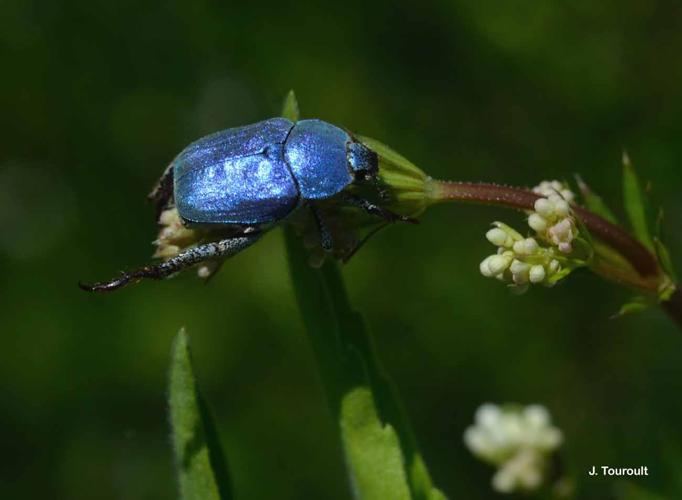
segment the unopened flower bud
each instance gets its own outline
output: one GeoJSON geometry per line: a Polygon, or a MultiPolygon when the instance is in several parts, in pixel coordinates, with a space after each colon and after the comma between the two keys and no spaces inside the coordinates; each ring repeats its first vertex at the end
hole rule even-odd
{"type": "Polygon", "coordinates": [[[514,243],[513,248],[514,252],[520,255],[528,256],[534,254],[538,249],[538,245],[536,240],[532,238],[527,238],[525,239],[514,243]]]}
{"type": "Polygon", "coordinates": [[[491,277],[495,276],[491,273],[489,266],[489,263],[490,259],[494,256],[489,256],[481,262],[479,268],[482,275],[486,277],[491,277]]]}
{"type": "Polygon", "coordinates": [[[536,200],[534,204],[534,208],[536,212],[540,215],[545,218],[552,216],[554,208],[552,203],[548,199],[544,198],[539,198],[541,199],[536,200]]]}
{"type": "Polygon", "coordinates": [[[515,259],[512,263],[510,267],[510,271],[512,274],[512,279],[516,285],[522,285],[526,284],[529,280],[529,275],[530,265],[523,262],[515,259]]]}
{"type": "Polygon", "coordinates": [[[529,278],[531,282],[535,284],[540,283],[545,280],[546,274],[544,267],[540,265],[536,265],[531,267],[529,274],[529,278]]]}
{"type": "Polygon", "coordinates": [[[493,228],[486,233],[486,237],[490,243],[494,245],[499,247],[503,246],[507,246],[506,243],[512,241],[506,232],[499,228],[493,228]]]}
{"type": "Polygon", "coordinates": [[[513,256],[509,255],[505,254],[492,256],[488,261],[487,266],[490,273],[495,276],[502,273],[510,266],[513,256]]]}
{"type": "Polygon", "coordinates": [[[532,213],[528,219],[528,223],[531,228],[537,232],[540,233],[544,232],[547,228],[547,222],[542,216],[537,213],[532,213]]]}
{"type": "Polygon", "coordinates": [[[573,248],[571,244],[572,243],[564,242],[560,242],[557,246],[560,252],[567,254],[572,252],[573,248]]]}
{"type": "Polygon", "coordinates": [[[554,206],[554,210],[555,214],[559,217],[567,217],[570,212],[570,207],[568,203],[562,199],[553,202],[554,206]]]}

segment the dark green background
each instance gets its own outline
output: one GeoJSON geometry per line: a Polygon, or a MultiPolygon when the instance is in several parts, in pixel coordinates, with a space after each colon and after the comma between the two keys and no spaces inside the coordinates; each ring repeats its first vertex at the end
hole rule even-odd
{"type": "MultiPolygon", "coordinates": [[[[290,87],[296,90],[304,116],[322,118],[386,142],[435,177],[526,185],[579,172],[614,206],[620,206],[619,159],[624,146],[666,210],[668,239],[674,256],[681,256],[682,8],[677,1],[582,1],[328,2],[322,3],[182,1],[137,2],[6,0],[0,7],[0,349],[0,498],[138,499],[173,498],[176,490],[167,427],[165,388],[171,338],[183,324],[191,335],[199,379],[216,416],[238,499],[348,499],[344,471],[312,357],[293,298],[279,229],[226,265],[218,277],[205,287],[190,273],[164,283],[145,283],[106,297],[79,292],[75,281],[106,278],[119,269],[149,261],[156,226],[145,195],[174,154],[201,134],[273,116],[290,87]]],[[[629,319],[608,320],[629,294],[586,273],[578,273],[557,288],[515,297],[496,281],[481,278],[477,263],[493,249],[482,237],[490,222],[499,218],[523,228],[522,216],[499,209],[452,205],[430,209],[419,226],[400,225],[381,233],[344,270],[351,299],[370,321],[381,358],[397,383],[436,483],[452,498],[488,498],[492,469],[474,460],[461,441],[476,407],[485,401],[546,404],[567,437],[562,456],[586,498],[605,498],[615,484],[607,480],[588,481],[584,471],[592,465],[648,465],[653,474],[636,484],[678,498],[682,497],[682,335],[660,311],[629,319]]]]}

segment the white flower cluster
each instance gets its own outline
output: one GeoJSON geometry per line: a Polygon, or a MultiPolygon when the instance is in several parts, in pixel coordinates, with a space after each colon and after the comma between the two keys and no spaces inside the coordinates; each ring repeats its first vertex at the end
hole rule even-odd
{"type": "Polygon", "coordinates": [[[502,408],[496,405],[488,403],[477,409],[475,416],[475,425],[467,428],[464,434],[464,442],[471,452],[479,458],[497,467],[497,471],[492,479],[492,485],[495,490],[502,493],[510,493],[517,490],[529,491],[536,489],[542,484],[551,454],[561,445],[563,438],[561,431],[552,425],[549,413],[542,405],[532,405],[521,408],[517,407],[502,408]]]}
{"type": "Polygon", "coordinates": [[[529,284],[555,285],[562,269],[560,259],[563,254],[570,254],[573,250],[573,240],[578,236],[578,232],[575,219],[572,215],[570,204],[575,195],[564,185],[557,181],[544,181],[533,189],[535,193],[544,196],[535,202],[534,211],[529,215],[528,224],[536,233],[535,237],[526,238],[510,227],[500,222],[493,223],[495,227],[487,232],[486,237],[492,244],[498,247],[497,253],[486,258],[480,265],[480,272],[487,277],[494,277],[506,282],[510,282],[523,291],[529,284]]]}
{"type": "Polygon", "coordinates": [[[163,259],[167,259],[176,255],[183,249],[194,244],[198,241],[198,236],[196,231],[186,228],[183,224],[178,212],[175,208],[165,210],[161,213],[158,221],[160,228],[158,237],[154,242],[157,248],[154,257],[163,259]]]}
{"type": "Polygon", "coordinates": [[[495,277],[502,281],[511,282],[518,287],[525,287],[530,283],[551,286],[556,282],[552,279],[561,271],[561,265],[555,257],[555,252],[553,248],[541,247],[535,238],[525,238],[515,230],[500,222],[494,222],[495,227],[487,232],[486,237],[492,244],[498,246],[497,254],[492,255],[483,260],[480,265],[480,272],[487,277],[495,277]]]}
{"type": "Polygon", "coordinates": [[[563,253],[570,253],[572,249],[572,241],[577,237],[578,232],[574,218],[571,213],[570,203],[574,200],[575,196],[565,185],[556,181],[544,181],[534,188],[533,192],[544,197],[537,200],[534,205],[534,212],[529,215],[528,222],[529,226],[538,233],[538,236],[548,241],[559,249],[563,253]]]}

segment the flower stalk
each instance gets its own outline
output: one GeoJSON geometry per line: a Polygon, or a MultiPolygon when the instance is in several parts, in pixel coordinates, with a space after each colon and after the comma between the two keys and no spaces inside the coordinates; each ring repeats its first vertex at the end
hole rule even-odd
{"type": "MultiPolygon", "coordinates": [[[[486,183],[451,182],[428,179],[425,192],[431,204],[451,201],[455,201],[502,206],[522,210],[533,210],[535,202],[542,196],[525,189],[486,183]]],[[[599,216],[577,205],[572,205],[573,210],[593,236],[603,242],[623,256],[642,278],[660,275],[660,271],[656,258],[638,241],[623,229],[611,223],[599,216]]],[[[640,279],[634,279],[633,286],[640,288],[642,284],[640,279]]],[[[651,284],[647,281],[646,288],[651,291],[651,284]]]]}
{"type": "MultiPolygon", "coordinates": [[[[673,321],[682,327],[682,292],[677,288],[669,275],[662,270],[656,255],[623,228],[576,204],[571,204],[572,210],[593,238],[594,255],[588,267],[596,274],[606,279],[641,292],[655,300],[660,300],[662,307],[673,321]]],[[[500,206],[525,211],[533,210],[535,203],[541,196],[529,190],[514,187],[485,183],[450,182],[427,178],[424,190],[429,205],[446,202],[461,202],[500,206]]]]}

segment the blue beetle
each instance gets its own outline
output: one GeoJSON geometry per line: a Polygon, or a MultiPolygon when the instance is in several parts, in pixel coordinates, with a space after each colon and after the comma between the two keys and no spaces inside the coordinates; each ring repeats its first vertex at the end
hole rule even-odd
{"type": "Polygon", "coordinates": [[[224,130],[202,138],[187,146],[170,164],[149,196],[156,204],[158,214],[174,204],[183,223],[190,227],[202,226],[221,234],[221,239],[187,249],[163,262],[124,273],[116,279],[80,287],[89,291],[111,291],[143,278],[162,279],[200,262],[230,257],[254,243],[268,229],[302,207],[310,209],[318,228],[322,247],[329,251],[333,242],[317,206],[318,202],[338,197],[344,202],[390,222],[415,220],[394,213],[368,200],[351,193],[345,189],[353,183],[368,183],[377,185],[378,155],[353,137],[349,132],[321,120],[311,119],[294,122],[284,118],[276,117],[250,125],[224,130]]]}

